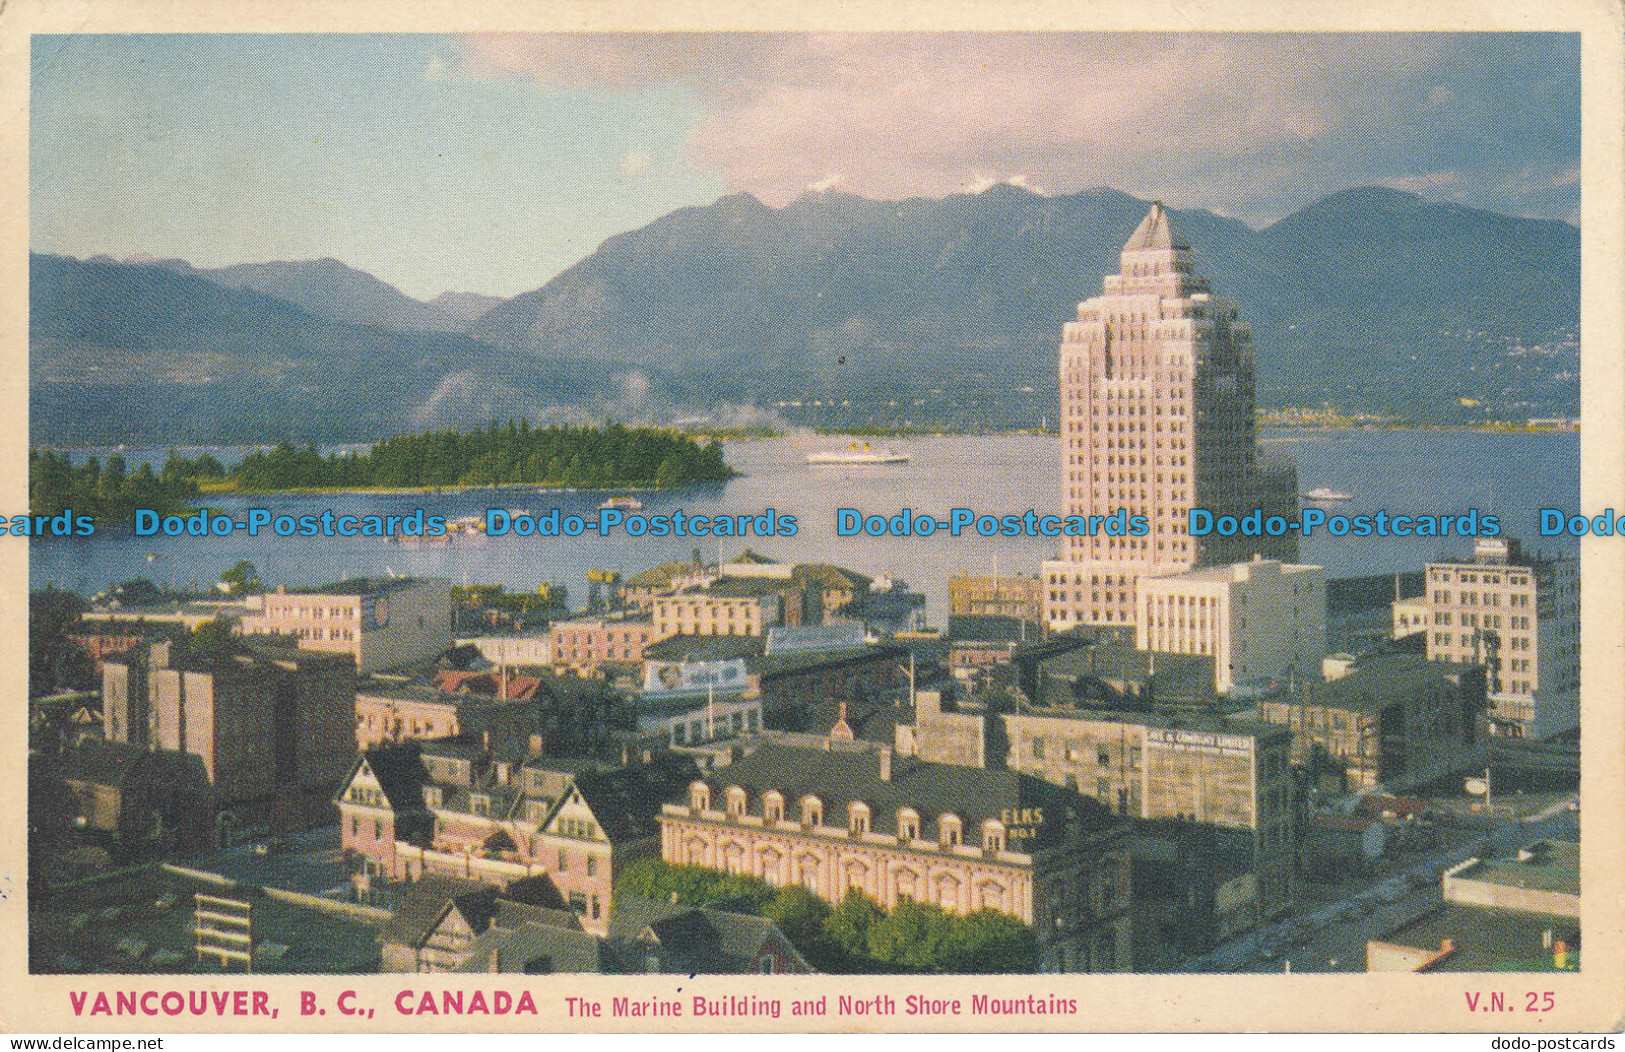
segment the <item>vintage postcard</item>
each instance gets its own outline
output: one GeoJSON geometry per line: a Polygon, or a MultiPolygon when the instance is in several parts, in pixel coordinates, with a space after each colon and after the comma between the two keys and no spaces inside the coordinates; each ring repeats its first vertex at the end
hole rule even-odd
{"type": "Polygon", "coordinates": [[[0,886],[0,1027],[12,1033],[1231,1031],[1617,1032],[1623,1023],[1621,610],[1625,561],[1622,341],[1622,11],[1616,2],[1374,4],[1330,19],[1313,4],[903,6],[357,5],[12,3],[0,8],[8,233],[0,286],[9,360],[3,605],[13,654],[0,886]]]}

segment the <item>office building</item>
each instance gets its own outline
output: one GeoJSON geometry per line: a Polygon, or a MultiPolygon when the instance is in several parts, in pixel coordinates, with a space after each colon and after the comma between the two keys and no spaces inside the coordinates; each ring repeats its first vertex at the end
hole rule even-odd
{"type": "Polygon", "coordinates": [[[1084,624],[1122,625],[1135,622],[1139,580],[1264,556],[1290,562],[1296,555],[1296,538],[1288,531],[1279,536],[1188,532],[1189,511],[1196,508],[1241,519],[1257,509],[1261,526],[1273,515],[1296,517],[1296,470],[1261,462],[1256,448],[1254,359],[1250,330],[1233,304],[1211,293],[1206,279],[1196,275],[1191,248],[1172,230],[1167,212],[1155,203],[1122,250],[1120,274],[1106,277],[1102,294],[1079,305],[1076,320],[1065,325],[1060,355],[1060,398],[1062,410],[1063,515],[1081,517],[1095,525],[1093,534],[1067,537],[1059,558],[1044,564],[1046,620],[1052,630],[1084,624]],[[1143,519],[1144,533],[1127,528],[1135,518],[1143,519]]]}
{"type": "Polygon", "coordinates": [[[1431,660],[1483,665],[1487,673],[1491,734],[1547,739],[1579,728],[1580,628],[1580,581],[1578,559],[1525,555],[1516,539],[1488,538],[1476,542],[1473,561],[1432,563],[1427,566],[1425,597],[1428,603],[1427,656],[1431,660]]]}
{"type": "Polygon", "coordinates": [[[349,654],[354,658],[356,670],[363,675],[432,661],[452,646],[450,585],[442,579],[398,578],[355,578],[306,592],[289,592],[284,589],[265,595],[263,612],[242,617],[242,635],[279,635],[295,639],[301,649],[349,654]]]}
{"type": "Polygon", "coordinates": [[[1162,577],[1142,578],[1138,590],[1137,646],[1143,650],[1213,656],[1217,691],[1227,694],[1234,686],[1267,677],[1307,676],[1318,679],[1325,650],[1326,595],[1324,570],[1317,566],[1283,564],[1274,560],[1256,559],[1249,562],[1197,569],[1162,577]]]}

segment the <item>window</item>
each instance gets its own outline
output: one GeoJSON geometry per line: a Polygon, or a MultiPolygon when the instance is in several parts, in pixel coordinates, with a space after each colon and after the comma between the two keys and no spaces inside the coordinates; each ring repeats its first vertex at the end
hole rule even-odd
{"type": "Polygon", "coordinates": [[[801,820],[804,824],[815,825],[822,825],[822,809],[821,802],[817,797],[809,796],[802,799],[801,807],[801,820]]]}
{"type": "Polygon", "coordinates": [[[960,819],[954,815],[944,815],[939,818],[939,838],[942,845],[949,847],[959,846],[962,842],[962,825],[960,819]]]}
{"type": "Polygon", "coordinates": [[[849,805],[849,832],[855,835],[867,834],[870,830],[870,813],[867,805],[859,802],[855,802],[849,805]]]}
{"type": "Polygon", "coordinates": [[[1097,766],[1106,767],[1110,765],[1110,754],[1108,748],[1102,747],[1097,749],[1097,766]]]}
{"type": "MultiPolygon", "coordinates": [[[[586,870],[588,878],[596,875],[597,863],[596,857],[592,856],[588,856],[586,860],[586,870]]],[[[595,907],[594,914],[595,918],[598,915],[595,907]]]]}
{"type": "Polygon", "coordinates": [[[1005,832],[1002,824],[994,820],[990,820],[983,825],[982,842],[984,849],[995,852],[1002,852],[1005,848],[1005,832]]]}
{"type": "Polygon", "coordinates": [[[588,908],[586,893],[576,891],[569,892],[568,901],[569,909],[576,913],[581,914],[586,913],[588,908]]]}
{"type": "Polygon", "coordinates": [[[764,819],[769,822],[777,822],[783,820],[783,798],[778,792],[770,792],[764,796],[764,819]]]}
{"type": "Polygon", "coordinates": [[[919,832],[919,820],[918,815],[912,808],[901,808],[897,813],[897,834],[900,840],[913,840],[918,838],[919,832]]]}
{"type": "Polygon", "coordinates": [[[563,849],[558,852],[557,868],[558,872],[567,872],[568,868],[568,857],[563,849]]]}

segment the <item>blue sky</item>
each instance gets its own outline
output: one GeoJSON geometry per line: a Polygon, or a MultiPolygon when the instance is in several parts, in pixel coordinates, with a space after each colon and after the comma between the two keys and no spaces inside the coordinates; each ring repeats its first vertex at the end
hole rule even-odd
{"type": "Polygon", "coordinates": [[[35,36],[30,131],[32,248],[78,256],[151,254],[206,265],[333,256],[424,298],[452,289],[507,295],[537,287],[611,236],[679,208],[745,190],[776,206],[818,186],[878,197],[941,196],[1008,180],[1050,194],[1103,185],[1264,224],[1340,188],[1377,183],[1511,214],[1577,221],[1580,185],[1579,47],[1577,35],[1359,34],[1305,35],[998,34],[616,34],[571,36],[35,36]]]}

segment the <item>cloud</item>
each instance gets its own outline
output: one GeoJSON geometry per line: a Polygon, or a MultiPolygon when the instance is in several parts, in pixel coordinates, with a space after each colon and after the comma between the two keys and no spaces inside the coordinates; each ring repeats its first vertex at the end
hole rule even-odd
{"type": "Polygon", "coordinates": [[[1573,34],[1116,34],[1104,33],[476,35],[460,39],[460,69],[468,77],[529,77],[550,85],[614,92],[672,89],[686,92],[701,106],[688,143],[689,163],[775,205],[791,200],[832,172],[843,173],[842,189],[872,197],[942,196],[997,181],[1048,186],[1062,193],[1102,184],[1178,204],[1271,218],[1337,188],[1418,178],[1415,172],[1458,172],[1451,194],[1517,202],[1495,188],[1501,177],[1530,163],[1560,164],[1578,157],[1578,41],[1573,34]]]}
{"type": "Polygon", "coordinates": [[[807,190],[811,192],[822,193],[833,189],[846,180],[845,174],[835,173],[807,185],[807,190]]]}
{"type": "Polygon", "coordinates": [[[972,180],[962,188],[961,192],[972,195],[982,193],[998,184],[999,180],[979,172],[974,174],[972,180]]]}

